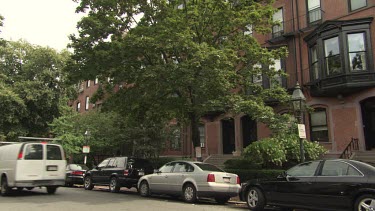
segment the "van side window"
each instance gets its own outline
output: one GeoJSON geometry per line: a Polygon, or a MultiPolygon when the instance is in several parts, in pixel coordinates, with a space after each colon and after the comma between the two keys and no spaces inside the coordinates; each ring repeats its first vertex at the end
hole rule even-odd
{"type": "Polygon", "coordinates": [[[62,154],[59,146],[51,145],[47,145],[47,160],[62,160],[62,154]]]}
{"type": "Polygon", "coordinates": [[[43,158],[43,146],[40,144],[28,144],[30,145],[26,145],[25,152],[24,160],[42,160],[43,158]]]}

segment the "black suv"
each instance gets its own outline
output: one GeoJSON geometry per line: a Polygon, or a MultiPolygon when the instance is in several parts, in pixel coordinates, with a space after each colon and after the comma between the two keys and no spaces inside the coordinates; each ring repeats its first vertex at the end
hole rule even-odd
{"type": "Polygon", "coordinates": [[[145,159],[125,157],[112,157],[104,160],[96,167],[91,170],[87,171],[84,178],[84,188],[87,190],[92,190],[95,185],[109,185],[110,191],[113,192],[119,192],[120,188],[123,187],[131,188],[137,186],[137,183],[140,177],[144,175],[153,173],[153,168],[150,162],[145,159]]]}

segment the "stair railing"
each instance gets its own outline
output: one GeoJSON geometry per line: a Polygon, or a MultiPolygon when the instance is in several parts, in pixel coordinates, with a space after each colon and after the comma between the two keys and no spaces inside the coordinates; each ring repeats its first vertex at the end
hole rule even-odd
{"type": "Polygon", "coordinates": [[[359,147],[358,138],[352,138],[352,139],[345,149],[344,150],[340,156],[340,158],[345,159],[350,159],[352,157],[353,153],[353,151],[358,150],[359,150],[359,147]]]}

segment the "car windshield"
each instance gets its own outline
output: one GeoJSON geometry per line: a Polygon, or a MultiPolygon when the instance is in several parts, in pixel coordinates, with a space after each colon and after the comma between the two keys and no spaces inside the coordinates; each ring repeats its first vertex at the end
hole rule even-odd
{"type": "Polygon", "coordinates": [[[72,164],[74,165],[70,165],[70,169],[73,170],[89,170],[89,168],[87,166],[78,164],[72,164]]]}
{"type": "Polygon", "coordinates": [[[223,170],[211,164],[203,163],[193,163],[196,165],[201,169],[204,171],[213,171],[220,172],[224,172],[223,170]]]}

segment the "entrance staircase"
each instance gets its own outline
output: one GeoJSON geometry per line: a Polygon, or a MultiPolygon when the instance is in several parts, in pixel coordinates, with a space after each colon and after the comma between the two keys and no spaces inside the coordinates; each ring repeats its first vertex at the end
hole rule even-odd
{"type": "Polygon", "coordinates": [[[355,151],[353,157],[351,159],[360,161],[368,163],[372,165],[375,165],[375,149],[368,151],[355,151]]]}
{"type": "Polygon", "coordinates": [[[215,165],[216,166],[223,169],[224,167],[224,162],[230,159],[238,158],[230,154],[223,154],[221,155],[217,154],[215,155],[211,155],[204,160],[203,162],[215,165]]]}

